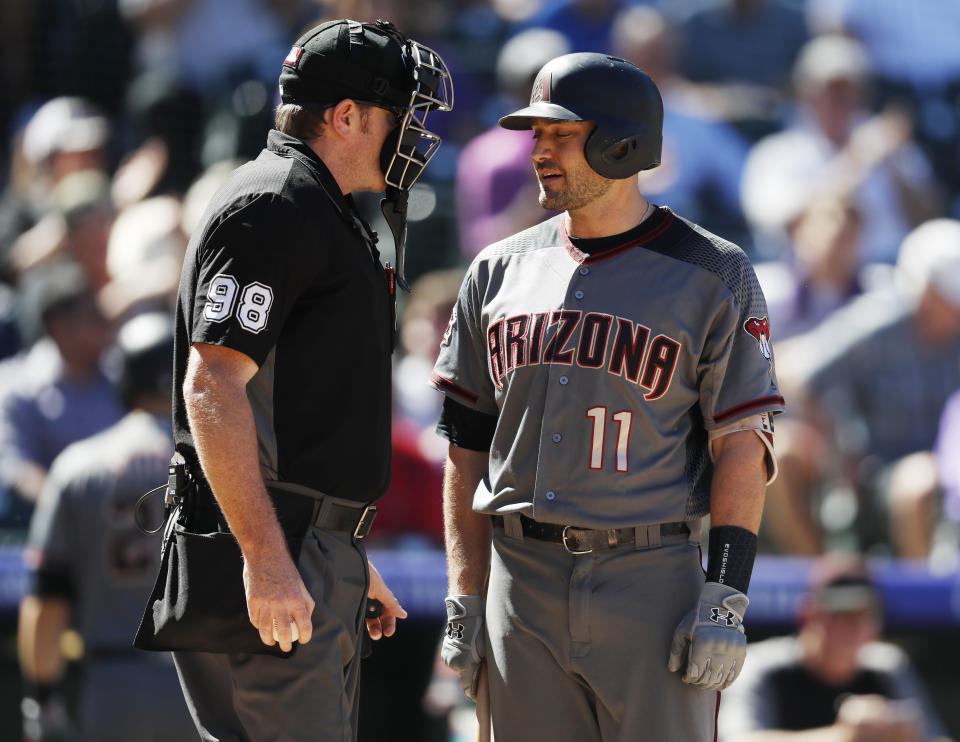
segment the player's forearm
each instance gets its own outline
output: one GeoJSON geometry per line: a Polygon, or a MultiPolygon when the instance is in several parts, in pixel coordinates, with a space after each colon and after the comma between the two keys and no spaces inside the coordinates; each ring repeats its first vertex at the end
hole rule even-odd
{"type": "Polygon", "coordinates": [[[444,516],[445,544],[447,552],[449,595],[481,595],[490,560],[491,522],[489,516],[474,512],[472,508],[474,494],[478,485],[488,468],[488,454],[451,445],[444,474],[444,516]]]}
{"type": "Polygon", "coordinates": [[[26,596],[21,603],[18,624],[18,650],[21,669],[25,677],[37,684],[50,684],[58,682],[62,677],[65,663],[60,650],[62,633],[68,628],[71,609],[69,603],[62,599],[46,599],[33,596],[26,596]]]}
{"type": "Polygon", "coordinates": [[[245,388],[229,377],[219,374],[202,364],[191,364],[184,385],[184,395],[188,417],[198,456],[206,478],[246,559],[255,561],[260,555],[268,556],[285,547],[283,536],[259,470],[256,428],[245,388]]]}
{"type": "Polygon", "coordinates": [[[711,527],[726,526],[736,526],[757,534],[761,520],[767,479],[765,462],[766,450],[761,440],[753,431],[738,431],[717,439],[715,468],[711,486],[710,505],[711,527]]]}

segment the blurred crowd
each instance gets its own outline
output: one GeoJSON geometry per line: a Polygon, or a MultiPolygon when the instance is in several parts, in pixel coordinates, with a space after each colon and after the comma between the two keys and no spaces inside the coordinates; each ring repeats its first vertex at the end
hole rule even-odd
{"type": "MultiPolygon", "coordinates": [[[[831,550],[924,560],[935,570],[955,570],[960,554],[960,118],[960,2],[948,0],[465,0],[42,0],[0,4],[0,149],[0,471],[0,543],[23,543],[38,501],[55,491],[48,474],[65,448],[117,424],[128,412],[116,390],[121,358],[116,333],[141,315],[172,312],[187,237],[223,176],[261,150],[272,121],[280,63],[299,32],[326,18],[386,19],[443,55],[455,79],[454,113],[437,119],[444,144],[411,195],[407,275],[415,280],[412,295],[402,296],[395,370],[394,481],[381,509],[370,545],[394,548],[441,547],[440,468],[446,449],[434,430],[442,399],[426,384],[465,266],[486,245],[550,215],[538,206],[528,133],[500,129],[496,120],[527,100],[534,75],[547,60],[569,51],[606,51],[636,63],[656,80],[665,102],[663,165],[638,177],[646,197],[742,246],[753,260],[768,303],[776,360],[789,412],[776,420],[780,475],[768,492],[760,549],[771,554],[812,557],[831,550]]],[[[439,628],[430,625],[398,661],[419,670],[409,693],[422,696],[431,680],[439,628]]],[[[375,199],[361,201],[388,257],[393,247],[375,199]]]]}

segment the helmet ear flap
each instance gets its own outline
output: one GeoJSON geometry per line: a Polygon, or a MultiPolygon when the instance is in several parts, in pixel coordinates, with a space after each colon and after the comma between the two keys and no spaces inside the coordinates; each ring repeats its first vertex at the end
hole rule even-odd
{"type": "Polygon", "coordinates": [[[610,179],[621,179],[629,177],[637,172],[636,161],[641,144],[639,135],[630,135],[607,144],[597,135],[600,127],[596,127],[587,139],[585,146],[585,156],[590,167],[603,177],[610,179]]]}

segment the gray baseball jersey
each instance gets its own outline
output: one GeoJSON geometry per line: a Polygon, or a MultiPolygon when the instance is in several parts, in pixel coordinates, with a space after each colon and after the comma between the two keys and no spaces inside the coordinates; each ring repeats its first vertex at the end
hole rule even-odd
{"type": "MultiPolygon", "coordinates": [[[[160,539],[142,534],[135,525],[133,511],[140,494],[165,483],[173,444],[170,422],[144,412],[133,412],[102,433],[69,446],[53,463],[31,524],[27,555],[36,577],[33,591],[41,597],[65,597],[73,604],[73,624],[84,640],[84,680],[78,703],[79,723],[84,739],[184,740],[196,735],[183,699],[170,655],[138,652],[131,645],[159,565],[160,539]]],[[[150,498],[144,518],[154,526],[162,522],[162,495],[150,498]]]]}
{"type": "Polygon", "coordinates": [[[472,263],[465,278],[431,380],[436,387],[467,407],[499,417],[490,451],[489,476],[476,491],[474,510],[488,513],[520,512],[539,521],[606,528],[695,519],[708,513],[711,466],[707,445],[708,432],[754,414],[782,412],[785,403],[777,387],[765,301],[753,270],[743,250],[660,207],[626,243],[588,256],[575,248],[565,231],[563,214],[486,248],[472,263]]]}

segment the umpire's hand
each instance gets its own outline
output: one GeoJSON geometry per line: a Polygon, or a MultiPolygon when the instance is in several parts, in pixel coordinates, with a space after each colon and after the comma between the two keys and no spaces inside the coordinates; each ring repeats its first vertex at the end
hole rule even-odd
{"type": "Polygon", "coordinates": [[[271,550],[265,550],[254,559],[244,558],[243,575],[249,619],[260,634],[261,640],[267,646],[278,644],[282,651],[290,652],[294,643],[292,625],[297,627],[297,641],[304,644],[310,641],[312,634],[311,616],[315,606],[315,601],[307,590],[293,562],[285,542],[281,541],[279,546],[271,550]]]}
{"type": "Polygon", "coordinates": [[[749,603],[747,596],[733,588],[716,582],[706,582],[703,587],[697,604],[684,618],[676,629],[672,642],[668,666],[670,671],[675,672],[685,667],[682,681],[708,691],[720,691],[728,687],[741,672],[746,652],[746,639],[741,620],[749,603]]]}
{"type": "Polygon", "coordinates": [[[482,595],[456,595],[445,598],[448,620],[441,648],[441,659],[459,675],[465,693],[471,700],[476,700],[478,683],[483,659],[485,655],[485,646],[483,625],[484,617],[484,604],[482,595]]]}
{"type": "Polygon", "coordinates": [[[368,609],[366,620],[367,631],[371,639],[378,640],[382,637],[389,637],[395,633],[397,620],[407,618],[407,613],[373,564],[368,562],[370,578],[368,593],[368,609]],[[377,606],[375,611],[368,610],[371,604],[377,606]]]}

